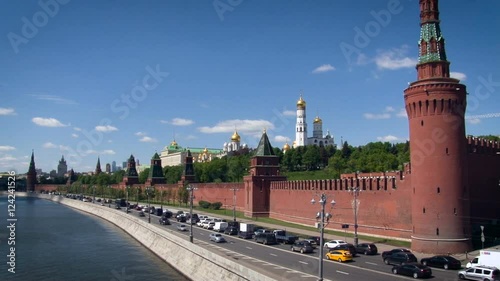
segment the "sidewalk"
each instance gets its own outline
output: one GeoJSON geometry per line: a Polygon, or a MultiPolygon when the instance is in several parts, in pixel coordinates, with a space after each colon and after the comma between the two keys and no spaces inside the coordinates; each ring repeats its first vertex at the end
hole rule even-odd
{"type": "MultiPolygon", "coordinates": [[[[311,231],[298,228],[286,227],[279,225],[246,219],[236,218],[240,222],[250,222],[257,225],[270,229],[283,229],[290,232],[304,236],[320,236],[319,230],[315,231],[311,231]]],[[[479,254],[479,250],[475,250],[467,253],[450,255],[452,256],[461,262],[464,267],[466,263],[479,254]]],[[[379,254],[383,252],[399,247],[381,243],[376,243],[369,241],[359,239],[358,243],[373,243],[377,246],[379,254]]],[[[352,237],[346,237],[338,235],[324,233],[324,242],[331,240],[343,240],[349,243],[354,243],[352,237]]],[[[215,214],[196,210],[196,213],[210,216],[214,216],[229,220],[233,220],[233,216],[215,214]]],[[[167,208],[175,214],[176,211],[180,210],[189,212],[189,208],[177,207],[164,206],[164,208],[167,208]]],[[[433,256],[433,254],[426,254],[422,253],[412,252],[418,259],[419,261],[423,258],[433,256]]],[[[152,204],[155,208],[160,206],[156,204],[152,204]]]]}

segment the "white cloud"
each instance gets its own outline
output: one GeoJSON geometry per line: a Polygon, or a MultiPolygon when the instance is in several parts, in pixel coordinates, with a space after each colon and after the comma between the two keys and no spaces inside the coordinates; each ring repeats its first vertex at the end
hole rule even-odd
{"type": "Polygon", "coordinates": [[[80,135],[74,133],[70,135],[74,138],[78,138],[79,136],[80,135]]]}
{"type": "Polygon", "coordinates": [[[386,112],[393,112],[396,110],[391,106],[386,106],[385,111],[386,112]]]}
{"type": "Polygon", "coordinates": [[[97,126],[96,125],[95,130],[101,132],[106,132],[117,131],[118,129],[116,127],[108,125],[104,126],[97,126]]]}
{"type": "Polygon", "coordinates": [[[104,150],[99,154],[106,155],[112,155],[117,154],[112,150],[104,150]]]}
{"type": "Polygon", "coordinates": [[[143,132],[136,132],[135,135],[138,136],[144,136],[147,134],[143,132]]]}
{"type": "Polygon", "coordinates": [[[196,139],[198,138],[194,135],[189,135],[184,138],[186,140],[191,140],[196,139]]]}
{"type": "Polygon", "coordinates": [[[367,119],[373,120],[382,119],[388,119],[392,116],[388,113],[375,114],[371,113],[364,113],[363,116],[367,119]]]}
{"type": "Polygon", "coordinates": [[[77,127],[72,128],[76,131],[81,131],[82,129],[78,127],[77,127]]]}
{"type": "Polygon", "coordinates": [[[174,118],[170,121],[162,120],[160,120],[161,123],[174,125],[175,126],[186,126],[194,124],[194,121],[189,119],[179,118],[174,118]]]}
{"type": "Polygon", "coordinates": [[[397,117],[406,118],[407,118],[407,113],[405,109],[403,108],[404,109],[400,109],[400,110],[396,115],[397,117]]]}
{"type": "Polygon", "coordinates": [[[12,146],[0,146],[0,151],[8,151],[15,150],[16,148],[12,146]]]}
{"type": "Polygon", "coordinates": [[[3,161],[10,162],[15,161],[18,159],[14,157],[13,157],[10,155],[6,155],[1,157],[0,156],[0,161],[3,162],[3,161]]]}
{"type": "Polygon", "coordinates": [[[59,145],[60,152],[61,151],[70,151],[72,150],[69,146],[59,145]]]}
{"type": "Polygon", "coordinates": [[[296,116],[296,112],[292,110],[284,110],[282,113],[282,115],[287,116],[296,116]]]}
{"type": "Polygon", "coordinates": [[[15,110],[12,108],[1,108],[0,106],[0,115],[16,115],[15,110]]]}
{"type": "Polygon", "coordinates": [[[274,137],[274,141],[277,142],[288,142],[289,140],[289,138],[285,136],[278,135],[274,137]]]}
{"type": "Polygon", "coordinates": [[[35,95],[30,95],[32,96],[39,100],[45,100],[53,102],[56,104],[77,104],[76,102],[68,99],[62,98],[58,96],[53,95],[37,94],[33,94],[35,95]]]}
{"type": "Polygon", "coordinates": [[[47,142],[43,144],[42,147],[45,148],[56,148],[58,147],[54,144],[50,142],[47,142]]]}
{"type": "Polygon", "coordinates": [[[393,142],[399,141],[403,140],[395,136],[391,135],[386,135],[388,136],[378,137],[377,136],[377,140],[384,142],[393,142]]]}
{"type": "Polygon", "coordinates": [[[375,58],[375,62],[379,69],[387,69],[394,70],[402,68],[406,68],[415,67],[417,63],[417,59],[405,56],[408,51],[408,46],[404,45],[400,48],[394,48],[390,50],[384,51],[379,51],[375,58]]]}
{"type": "Polygon", "coordinates": [[[67,125],[62,124],[60,121],[54,118],[50,118],[34,117],[36,118],[32,118],[32,122],[39,126],[50,127],[64,127],[67,125]]]}
{"type": "Polygon", "coordinates": [[[209,134],[214,133],[233,133],[236,127],[238,132],[245,134],[252,135],[257,137],[261,136],[264,129],[270,130],[274,129],[274,124],[266,120],[243,120],[235,119],[233,120],[228,120],[219,122],[215,126],[211,127],[206,126],[197,128],[200,132],[209,134]]]}
{"type": "Polygon", "coordinates": [[[466,74],[459,72],[450,72],[450,77],[455,78],[462,81],[465,81],[467,78],[466,74]]]}
{"type": "Polygon", "coordinates": [[[146,136],[142,137],[139,141],[144,142],[157,142],[157,140],[153,138],[146,136]]]}
{"type": "Polygon", "coordinates": [[[467,119],[467,122],[474,125],[477,124],[478,124],[482,121],[478,118],[469,118],[471,119],[467,119]]]}
{"type": "Polygon", "coordinates": [[[316,68],[311,72],[314,73],[322,73],[332,71],[336,70],[334,69],[336,68],[329,64],[325,64],[323,65],[322,65],[316,68]]]}

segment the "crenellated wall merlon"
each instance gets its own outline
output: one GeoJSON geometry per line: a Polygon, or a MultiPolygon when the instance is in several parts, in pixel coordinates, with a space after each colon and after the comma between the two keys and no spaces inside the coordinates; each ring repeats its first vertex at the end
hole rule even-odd
{"type": "Polygon", "coordinates": [[[468,136],[467,139],[467,149],[468,153],[483,154],[488,154],[495,155],[500,154],[500,142],[496,141],[494,141],[482,138],[478,138],[470,136],[468,136]]]}

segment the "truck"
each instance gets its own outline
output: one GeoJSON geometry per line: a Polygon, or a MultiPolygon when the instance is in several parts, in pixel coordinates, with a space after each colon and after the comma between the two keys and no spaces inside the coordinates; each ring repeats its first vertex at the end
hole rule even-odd
{"type": "Polygon", "coordinates": [[[246,239],[250,239],[253,237],[254,233],[254,224],[244,223],[240,223],[240,227],[238,235],[241,238],[246,239]]]}
{"type": "Polygon", "coordinates": [[[480,250],[480,255],[476,257],[466,264],[466,268],[469,268],[473,266],[490,266],[500,268],[500,249],[488,249],[486,250],[480,250]]]}
{"type": "Polygon", "coordinates": [[[224,232],[224,230],[228,227],[228,223],[226,222],[215,222],[215,225],[213,226],[213,230],[219,232],[224,232]]]}
{"type": "Polygon", "coordinates": [[[285,230],[274,230],[273,232],[275,236],[278,243],[293,244],[298,240],[298,236],[287,234],[285,230]]]}

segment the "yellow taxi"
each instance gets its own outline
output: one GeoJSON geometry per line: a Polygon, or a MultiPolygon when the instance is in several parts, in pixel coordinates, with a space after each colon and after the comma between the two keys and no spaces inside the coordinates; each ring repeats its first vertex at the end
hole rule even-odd
{"type": "Polygon", "coordinates": [[[335,260],[339,262],[353,261],[352,260],[352,254],[347,250],[331,250],[326,254],[326,258],[329,260],[335,260]]]}

